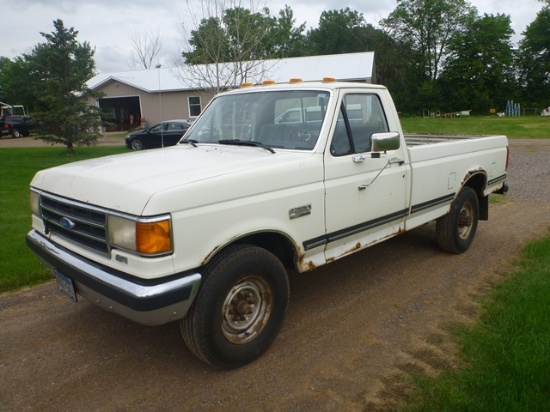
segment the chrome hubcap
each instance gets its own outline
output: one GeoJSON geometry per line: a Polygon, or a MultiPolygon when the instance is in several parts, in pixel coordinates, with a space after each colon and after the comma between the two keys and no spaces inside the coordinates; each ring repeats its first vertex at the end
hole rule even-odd
{"type": "Polygon", "coordinates": [[[461,209],[458,221],[458,234],[461,239],[467,239],[472,229],[473,221],[473,216],[474,212],[472,206],[469,204],[465,204],[461,209]]]}
{"type": "Polygon", "coordinates": [[[225,337],[232,343],[241,344],[248,342],[255,338],[261,331],[268,321],[272,308],[272,301],[271,290],[265,280],[259,277],[252,276],[244,279],[232,287],[225,299],[222,309],[222,330],[225,337]]]}

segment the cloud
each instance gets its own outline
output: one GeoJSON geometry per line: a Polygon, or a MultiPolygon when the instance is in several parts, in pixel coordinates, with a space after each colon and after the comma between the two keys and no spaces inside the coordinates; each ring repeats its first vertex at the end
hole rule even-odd
{"type": "MultiPolygon", "coordinates": [[[[159,30],[162,38],[162,50],[159,59],[163,67],[171,66],[174,59],[180,55],[185,40],[181,30],[181,25],[185,20],[187,32],[195,27],[189,13],[196,17],[195,21],[199,21],[203,3],[199,0],[127,0],[97,0],[85,2],[80,0],[25,0],[2,2],[2,28],[5,33],[9,33],[0,44],[0,56],[13,58],[24,53],[31,53],[35,45],[45,41],[39,32],[50,33],[54,30],[53,20],[62,19],[66,27],[73,27],[79,32],[78,41],[82,42],[86,41],[96,49],[95,59],[97,69],[102,72],[127,70],[132,48],[130,36],[130,31],[138,29],[159,30]],[[24,23],[20,17],[24,15],[24,23]]],[[[383,0],[375,1],[353,0],[344,4],[339,0],[328,0],[316,2],[309,0],[295,0],[290,4],[297,26],[306,22],[306,30],[317,27],[321,15],[324,10],[340,10],[347,7],[362,14],[367,23],[377,26],[379,21],[396,8],[396,0],[383,0]]],[[[511,15],[512,25],[517,34],[513,41],[517,41],[527,25],[534,20],[537,11],[543,7],[543,3],[536,0],[523,0],[520,8],[516,0],[476,0],[475,5],[480,14],[487,13],[492,14],[503,13],[511,15]]],[[[277,15],[289,2],[282,0],[252,0],[259,8],[267,6],[272,15],[277,15]]],[[[243,0],[242,4],[246,7],[250,0],[243,0]]]]}

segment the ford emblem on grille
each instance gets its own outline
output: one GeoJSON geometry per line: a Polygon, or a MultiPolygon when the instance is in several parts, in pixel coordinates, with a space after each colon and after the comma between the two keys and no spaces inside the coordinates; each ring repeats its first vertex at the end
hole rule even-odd
{"type": "Polygon", "coordinates": [[[60,224],[66,229],[72,229],[75,227],[75,223],[69,219],[65,217],[62,217],[60,220],[60,224]]]}

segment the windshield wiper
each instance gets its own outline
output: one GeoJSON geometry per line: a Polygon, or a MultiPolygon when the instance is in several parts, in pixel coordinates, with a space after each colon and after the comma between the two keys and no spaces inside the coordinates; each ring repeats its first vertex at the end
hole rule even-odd
{"type": "Polygon", "coordinates": [[[223,139],[218,141],[219,144],[230,145],[250,146],[255,147],[259,147],[264,149],[274,154],[275,152],[271,147],[260,142],[244,140],[236,139],[223,139]]]}
{"type": "Polygon", "coordinates": [[[184,139],[179,142],[181,144],[190,144],[194,147],[198,147],[197,145],[198,141],[194,139],[184,139]]]}

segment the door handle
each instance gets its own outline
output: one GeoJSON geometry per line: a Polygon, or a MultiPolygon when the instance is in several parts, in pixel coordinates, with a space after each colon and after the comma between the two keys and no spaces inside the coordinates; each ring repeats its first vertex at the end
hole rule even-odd
{"type": "Polygon", "coordinates": [[[399,164],[401,167],[405,162],[405,160],[403,159],[396,158],[392,158],[389,163],[392,164],[399,164]]]}
{"type": "Polygon", "coordinates": [[[355,163],[359,163],[363,162],[366,158],[362,155],[356,155],[352,157],[352,161],[355,163]]]}

